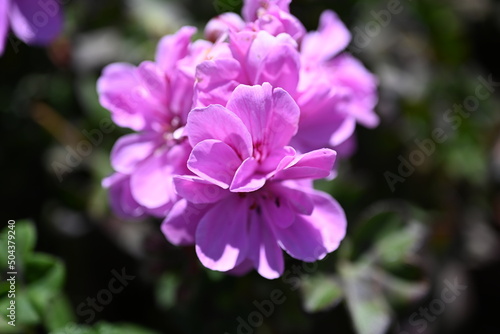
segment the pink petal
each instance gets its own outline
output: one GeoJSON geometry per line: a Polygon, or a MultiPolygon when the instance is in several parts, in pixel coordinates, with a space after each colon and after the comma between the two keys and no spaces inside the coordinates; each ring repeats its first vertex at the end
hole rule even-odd
{"type": "Polygon", "coordinates": [[[246,22],[253,21],[257,18],[258,9],[262,8],[266,8],[272,5],[276,5],[285,12],[289,12],[289,5],[291,2],[291,0],[245,0],[242,10],[242,15],[246,22]]]}
{"type": "Polygon", "coordinates": [[[166,162],[166,152],[153,155],[141,163],[131,177],[131,191],[135,200],[142,205],[148,208],[156,208],[171,202],[175,201],[177,197],[175,191],[172,178],[173,178],[173,165],[167,161],[166,162]]]}
{"type": "Polygon", "coordinates": [[[283,253],[271,229],[267,226],[268,222],[264,220],[262,216],[258,214],[255,211],[250,214],[249,222],[250,226],[249,236],[252,247],[248,249],[249,256],[252,260],[255,267],[261,276],[270,279],[278,278],[284,272],[284,264],[283,253]]]}
{"type": "Polygon", "coordinates": [[[261,147],[261,153],[270,154],[273,150],[281,148],[288,144],[293,135],[297,132],[300,111],[293,99],[287,92],[280,88],[272,89],[271,84],[265,83],[261,86],[249,86],[241,85],[236,88],[226,107],[238,116],[249,131],[252,137],[252,141],[255,148],[261,147]]]}
{"type": "Polygon", "coordinates": [[[295,92],[299,79],[300,61],[300,57],[296,47],[296,42],[287,34],[281,34],[275,37],[264,31],[259,31],[249,50],[247,57],[246,72],[251,83],[256,84],[261,84],[265,82],[269,82],[275,87],[280,87],[292,94],[295,92]]]}
{"type": "Polygon", "coordinates": [[[262,201],[262,212],[267,222],[270,224],[276,225],[280,228],[286,228],[294,222],[296,214],[295,210],[289,205],[289,201],[287,197],[282,194],[274,194],[275,196],[262,201]]]}
{"type": "Polygon", "coordinates": [[[288,182],[281,182],[272,184],[271,188],[273,193],[278,197],[286,199],[288,206],[293,209],[296,213],[306,215],[310,215],[314,209],[314,205],[309,195],[303,191],[304,186],[298,185],[294,181],[288,182]]]}
{"type": "Polygon", "coordinates": [[[344,99],[349,99],[345,104],[347,108],[346,112],[350,115],[354,116],[362,125],[369,127],[376,127],[379,122],[379,118],[374,110],[378,100],[377,93],[377,89],[378,81],[376,77],[366,69],[360,61],[349,55],[342,55],[333,59],[325,70],[330,71],[336,74],[332,77],[336,80],[331,84],[339,87],[338,90],[342,89],[344,95],[344,99]]]}
{"type": "Polygon", "coordinates": [[[182,175],[184,176],[174,176],[174,183],[177,194],[190,202],[197,204],[212,203],[217,202],[230,195],[230,192],[224,190],[218,186],[197,176],[182,175]]]}
{"type": "Polygon", "coordinates": [[[127,174],[132,173],[138,164],[152,154],[156,148],[158,148],[160,144],[156,133],[148,134],[134,134],[126,135],[118,139],[111,152],[111,162],[112,166],[116,171],[127,174]]]}
{"type": "Polygon", "coordinates": [[[233,179],[229,189],[232,192],[251,192],[257,190],[261,188],[265,185],[266,181],[266,176],[262,174],[256,172],[259,166],[259,165],[255,158],[250,157],[244,160],[236,171],[233,179]]]}
{"type": "Polygon", "coordinates": [[[320,22],[318,31],[314,31],[307,34],[304,37],[301,44],[301,53],[304,59],[311,62],[324,61],[329,59],[336,55],[348,46],[351,39],[350,32],[339,18],[336,13],[330,10],[325,10],[320,17],[320,22]]]}
{"type": "Polygon", "coordinates": [[[63,23],[62,16],[62,9],[57,1],[46,1],[20,0],[11,1],[10,16],[10,20],[11,26],[17,37],[28,44],[39,45],[46,45],[56,38],[59,34],[62,28],[63,23]]]}
{"type": "Polygon", "coordinates": [[[327,177],[330,173],[334,164],[336,156],[336,152],[330,149],[320,149],[297,156],[291,163],[275,175],[275,180],[298,179],[318,179],[327,177]]]}
{"type": "Polygon", "coordinates": [[[185,130],[188,136],[190,142],[193,147],[200,142],[207,139],[215,139],[224,142],[234,149],[242,160],[252,155],[253,149],[250,133],[240,119],[234,113],[219,105],[211,105],[207,107],[195,109],[190,112],[185,130]]]}
{"type": "Polygon", "coordinates": [[[306,190],[314,204],[314,210],[310,216],[301,215],[297,215],[296,219],[292,225],[285,229],[275,228],[274,231],[284,250],[293,257],[305,261],[310,262],[323,258],[326,254],[335,250],[345,235],[346,225],[345,215],[340,205],[327,194],[313,190],[306,190]]]}
{"type": "Polygon", "coordinates": [[[119,173],[115,173],[110,176],[102,180],[103,187],[109,189],[109,193],[110,203],[114,213],[123,218],[136,218],[143,217],[145,213],[145,208],[138,204],[132,196],[130,189],[130,176],[119,173]]]}
{"type": "Polygon", "coordinates": [[[187,55],[188,51],[188,47],[191,42],[191,38],[197,31],[196,27],[186,26],[180,29],[177,33],[163,37],[159,42],[156,53],[156,63],[167,73],[171,73],[176,66],[176,62],[187,55]]]}
{"type": "Polygon", "coordinates": [[[8,18],[9,12],[9,7],[10,1],[4,0],[6,1],[0,1],[0,55],[2,55],[4,51],[6,42],[8,36],[9,30],[9,22],[8,18]]]}
{"type": "Polygon", "coordinates": [[[248,248],[247,224],[248,204],[246,200],[234,195],[218,203],[207,212],[203,217],[200,222],[196,232],[196,251],[199,258],[203,265],[210,269],[220,271],[227,271],[232,269],[244,261],[246,257],[248,248]]]}
{"type": "Polygon", "coordinates": [[[219,38],[225,34],[229,33],[231,31],[237,32],[241,30],[245,27],[245,23],[240,16],[235,13],[228,12],[217,16],[209,21],[206,26],[204,32],[206,39],[216,42],[215,41],[219,38]]]}
{"type": "Polygon", "coordinates": [[[189,245],[194,244],[196,229],[201,219],[210,207],[207,205],[197,205],[189,202],[183,199],[176,202],[161,225],[161,229],[166,238],[174,245],[189,245]]]}
{"type": "Polygon", "coordinates": [[[215,104],[226,105],[226,104],[237,85],[240,80],[240,75],[241,69],[239,63],[233,59],[216,59],[202,62],[197,68],[195,90],[195,106],[200,107],[207,106],[211,104],[215,104]]]}
{"type": "Polygon", "coordinates": [[[219,140],[209,139],[197,143],[193,149],[187,163],[189,169],[194,173],[204,179],[226,190],[232,182],[235,172],[242,162],[235,151],[227,144],[219,140]]]}
{"type": "Polygon", "coordinates": [[[139,131],[145,129],[151,129],[160,130],[164,124],[168,124],[172,117],[167,105],[168,94],[167,83],[163,75],[159,69],[154,63],[148,62],[144,62],[137,68],[128,64],[117,63],[107,66],[99,79],[97,84],[100,102],[102,106],[111,111],[111,115],[114,122],[123,127],[129,127],[134,130],[139,131]]]}

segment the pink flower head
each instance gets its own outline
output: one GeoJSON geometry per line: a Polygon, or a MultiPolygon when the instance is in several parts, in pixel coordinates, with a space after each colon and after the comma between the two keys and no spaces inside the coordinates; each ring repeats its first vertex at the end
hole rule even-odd
{"type": "Polygon", "coordinates": [[[230,32],[249,31],[265,31],[274,36],[285,33],[297,41],[303,37],[306,31],[301,22],[289,12],[289,5],[292,0],[245,0],[242,11],[243,19],[235,13],[225,13],[220,15],[209,21],[205,30],[205,35],[208,39],[213,41],[226,35],[230,32]]]}
{"type": "Polygon", "coordinates": [[[17,0],[2,0],[0,3],[0,55],[4,53],[5,43],[8,35],[9,25],[19,39],[28,44],[35,45],[46,45],[58,36],[62,28],[62,10],[59,3],[55,0],[49,1],[17,0]]]}
{"type": "Polygon", "coordinates": [[[159,44],[155,62],[145,61],[137,67],[127,64],[112,64],[105,68],[101,77],[98,81],[98,90],[101,104],[111,112],[111,116],[116,124],[141,132],[124,136],[117,141],[111,153],[111,165],[118,173],[103,181],[103,185],[109,188],[112,205],[116,212],[122,216],[137,217],[147,214],[164,216],[178,198],[173,185],[173,175],[188,173],[186,162],[191,148],[182,134],[189,110],[191,111],[195,68],[198,63],[210,54],[212,44],[206,41],[191,42],[191,38],[197,29],[190,27],[185,27],[175,34],[164,37],[159,44]]]}
{"type": "Polygon", "coordinates": [[[326,194],[313,189],[310,181],[328,176],[335,161],[336,152],[329,149],[321,149],[300,155],[288,144],[298,129],[299,109],[291,96],[281,88],[273,88],[268,82],[260,86],[239,85],[233,92],[226,106],[216,105],[195,109],[189,114],[185,132],[193,148],[186,165],[194,175],[178,176],[174,179],[176,190],[183,199],[176,203],[162,225],[162,231],[173,244],[196,244],[196,252],[202,264],[213,270],[242,272],[254,268],[264,277],[275,278],[282,274],[284,267],[282,249],[295,258],[307,261],[320,259],[337,248],[345,233],[346,223],[343,211],[336,201],[326,194]]]}
{"type": "Polygon", "coordinates": [[[337,147],[344,144],[352,138],[357,122],[369,127],[374,127],[378,125],[378,116],[374,113],[374,108],[377,102],[377,79],[356,59],[350,55],[341,53],[347,46],[351,39],[350,33],[334,12],[326,11],[321,15],[319,29],[305,35],[300,45],[301,66],[300,73],[300,79],[295,97],[297,102],[301,107],[301,129],[293,141],[293,146],[300,150],[308,150],[323,145],[337,147]]]}

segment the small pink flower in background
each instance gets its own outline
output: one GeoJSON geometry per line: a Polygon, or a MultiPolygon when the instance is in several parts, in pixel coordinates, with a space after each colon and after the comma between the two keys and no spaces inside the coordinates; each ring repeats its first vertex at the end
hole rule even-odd
{"type": "Polygon", "coordinates": [[[57,1],[46,1],[42,2],[30,0],[2,0],[0,3],[0,56],[4,52],[6,41],[10,27],[19,39],[28,44],[33,45],[46,45],[56,38],[59,34],[62,28],[62,9],[57,1]]]}
{"type": "Polygon", "coordinates": [[[195,243],[198,256],[203,265],[213,270],[245,272],[254,267],[265,278],[275,278],[281,275],[284,267],[282,249],[299,260],[310,261],[320,259],[337,248],[345,234],[346,222],[343,210],[328,194],[313,190],[310,180],[327,177],[333,166],[336,154],[333,150],[325,149],[299,154],[288,144],[298,128],[300,112],[296,103],[286,91],[266,83],[261,86],[238,86],[232,94],[226,106],[214,105],[193,110],[188,117],[186,132],[193,149],[186,165],[194,175],[175,177],[176,191],[184,199],[176,203],[162,225],[163,232],[172,243],[179,244],[195,243]]]}

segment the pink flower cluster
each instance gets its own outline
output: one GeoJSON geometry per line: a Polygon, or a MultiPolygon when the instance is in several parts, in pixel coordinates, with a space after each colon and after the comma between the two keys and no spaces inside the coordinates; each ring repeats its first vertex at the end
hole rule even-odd
{"type": "Polygon", "coordinates": [[[243,9],[243,18],[233,13],[222,14],[206,24],[205,39],[191,41],[197,29],[187,26],[160,41],[154,61],[145,61],[136,67],[128,64],[112,64],[105,68],[97,84],[101,104],[110,111],[115,124],[137,131],[119,139],[112,150],[111,161],[115,173],[102,182],[109,190],[113,210],[124,217],[158,216],[163,218],[162,231],[170,242],[177,245],[195,244],[198,257],[204,266],[214,270],[243,274],[255,268],[265,278],[278,278],[284,271],[283,250],[296,259],[315,262],[335,250],[345,235],[346,221],[343,210],[331,196],[313,188],[312,181],[331,175],[337,153],[332,148],[345,152],[351,148],[356,122],[372,128],[379,122],[373,110],[377,100],[375,77],[366,70],[359,61],[342,51],[350,41],[350,33],[333,12],[327,10],[321,15],[319,30],[307,33],[300,21],[289,12],[290,0],[246,0],[243,9]]]}

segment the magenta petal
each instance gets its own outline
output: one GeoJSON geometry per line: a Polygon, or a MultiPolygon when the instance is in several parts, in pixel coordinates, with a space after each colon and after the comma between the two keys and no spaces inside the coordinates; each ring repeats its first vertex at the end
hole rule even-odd
{"type": "Polygon", "coordinates": [[[252,142],[250,134],[245,126],[242,122],[234,113],[219,105],[211,105],[207,107],[195,109],[190,112],[185,130],[188,136],[190,142],[193,147],[200,142],[207,139],[215,139],[224,142],[233,148],[243,160],[252,155],[253,149],[252,142]]]}
{"type": "Polygon", "coordinates": [[[298,179],[317,179],[327,177],[330,173],[333,167],[336,157],[336,152],[330,149],[321,149],[313,151],[298,156],[286,167],[275,175],[275,180],[298,179]]]}
{"type": "Polygon", "coordinates": [[[297,215],[296,219],[292,225],[285,229],[275,228],[274,231],[284,250],[293,257],[305,261],[310,262],[323,258],[326,254],[335,250],[345,235],[346,225],[346,220],[345,215],[340,205],[327,194],[313,190],[306,190],[314,204],[314,209],[311,215],[307,216],[303,215],[297,215]]]}
{"type": "Polygon", "coordinates": [[[264,31],[259,31],[248,52],[247,59],[247,65],[246,72],[252,84],[261,84],[265,82],[269,82],[275,87],[281,87],[292,94],[295,92],[299,80],[300,58],[298,51],[296,49],[296,43],[288,34],[281,34],[277,36],[273,36],[264,31]]]}
{"type": "Polygon", "coordinates": [[[130,189],[130,176],[120,173],[116,173],[102,180],[103,187],[109,189],[109,193],[110,203],[113,210],[118,216],[125,218],[138,218],[144,216],[145,212],[145,208],[138,204],[132,196],[130,189]]]}
{"type": "Polygon", "coordinates": [[[296,213],[306,215],[310,215],[314,208],[313,202],[308,194],[303,191],[304,186],[299,186],[295,184],[295,181],[292,186],[291,182],[294,181],[290,181],[284,184],[284,182],[276,183],[272,186],[273,192],[278,197],[286,199],[288,206],[293,209],[296,213]]]}
{"type": "Polygon", "coordinates": [[[10,1],[6,0],[2,1],[0,1],[0,55],[2,55],[4,51],[6,42],[8,35],[9,31],[9,22],[8,18],[9,12],[9,7],[10,1]]]}
{"type": "Polygon", "coordinates": [[[262,174],[255,173],[259,166],[259,165],[256,159],[252,157],[250,157],[244,160],[236,171],[230,187],[230,192],[251,192],[257,190],[261,188],[265,185],[266,181],[266,176],[262,174]]]}
{"type": "Polygon", "coordinates": [[[189,202],[183,199],[176,202],[161,225],[161,229],[166,238],[174,245],[189,245],[194,244],[196,229],[200,220],[210,207],[209,205],[197,205],[189,202]]]}
{"type": "Polygon", "coordinates": [[[231,30],[236,32],[241,30],[245,27],[245,23],[240,16],[235,13],[230,12],[226,12],[211,19],[207,24],[204,31],[205,36],[208,40],[215,41],[223,35],[229,33],[231,30]]]}
{"type": "Polygon", "coordinates": [[[270,279],[278,278],[284,272],[284,264],[283,253],[271,229],[266,224],[270,222],[263,221],[262,217],[254,212],[250,215],[249,225],[250,223],[250,245],[252,246],[249,250],[249,256],[252,260],[255,267],[261,276],[270,279]]]}
{"type": "Polygon", "coordinates": [[[168,35],[162,38],[158,44],[155,58],[157,63],[166,73],[170,73],[176,66],[176,62],[187,55],[188,51],[188,47],[191,42],[191,37],[195,34],[197,30],[195,27],[185,26],[176,33],[172,35],[168,35]]]}
{"type": "Polygon", "coordinates": [[[63,22],[62,17],[62,9],[57,1],[15,0],[11,1],[10,16],[11,27],[19,39],[28,44],[39,45],[45,45],[49,43],[57,37],[61,31],[63,22]]]}
{"type": "Polygon", "coordinates": [[[312,189],[305,189],[309,194],[314,204],[314,210],[311,215],[306,216],[302,215],[300,217],[306,222],[321,232],[322,236],[323,244],[328,253],[337,249],[340,243],[345,236],[346,232],[347,222],[344,211],[338,202],[326,193],[312,189]]]}
{"type": "Polygon", "coordinates": [[[240,65],[235,59],[216,59],[214,60],[207,60],[198,65],[196,71],[195,98],[195,105],[200,107],[212,104],[226,105],[227,102],[240,80],[240,74],[241,70],[240,65]]]}
{"type": "Polygon", "coordinates": [[[336,55],[347,47],[351,39],[350,32],[339,18],[336,13],[330,10],[325,10],[320,17],[320,22],[318,31],[311,32],[305,35],[301,44],[301,53],[304,58],[311,62],[320,61],[325,61],[336,55]]]}
{"type": "Polygon", "coordinates": [[[242,15],[246,22],[253,21],[257,18],[258,10],[261,8],[265,8],[271,5],[276,5],[285,12],[289,12],[289,5],[291,2],[291,0],[245,0],[242,10],[242,15]]]}
{"type": "Polygon", "coordinates": [[[265,83],[261,86],[250,86],[240,85],[235,89],[226,107],[236,114],[250,132],[254,146],[261,146],[268,154],[275,149],[279,149],[288,144],[293,135],[297,132],[300,111],[297,105],[293,99],[287,92],[280,88],[273,89],[269,83],[265,83]]]}
{"type": "Polygon", "coordinates": [[[210,269],[220,271],[227,271],[232,269],[244,261],[246,257],[248,248],[247,224],[248,204],[246,200],[234,195],[218,203],[207,212],[203,217],[200,222],[196,232],[196,251],[199,258],[203,265],[210,269]]]}
{"type": "Polygon", "coordinates": [[[137,68],[128,64],[118,63],[107,66],[103,71],[99,79],[97,84],[100,102],[102,106],[111,111],[111,115],[114,122],[123,127],[129,127],[137,131],[153,128],[158,131],[165,123],[169,122],[172,116],[169,111],[167,105],[168,93],[166,80],[163,75],[155,64],[151,62],[144,62],[137,68]]]}
{"type": "Polygon", "coordinates": [[[196,176],[182,175],[184,176],[174,176],[174,183],[177,194],[192,203],[200,204],[205,203],[214,203],[230,195],[230,192],[224,190],[218,186],[211,183],[196,176]]]}
{"type": "Polygon", "coordinates": [[[135,170],[136,165],[152,154],[159,145],[158,135],[154,132],[149,134],[134,134],[126,135],[118,139],[113,148],[111,154],[111,164],[114,169],[119,172],[129,174],[135,170]]]}
{"type": "Polygon", "coordinates": [[[193,149],[187,163],[188,168],[194,173],[204,179],[224,189],[228,188],[232,181],[237,168],[241,165],[241,160],[233,149],[225,143],[219,140],[207,139],[197,144],[193,149]]]}
{"type": "Polygon", "coordinates": [[[290,207],[288,198],[280,194],[281,195],[275,194],[275,198],[269,198],[262,202],[262,212],[268,223],[278,226],[280,228],[286,228],[292,224],[295,219],[296,213],[294,209],[290,207]]]}
{"type": "Polygon", "coordinates": [[[166,159],[166,152],[161,154],[156,154],[148,158],[142,162],[131,176],[131,186],[132,194],[137,202],[148,208],[156,208],[176,200],[177,196],[173,184],[173,166],[165,161],[166,159]]]}

